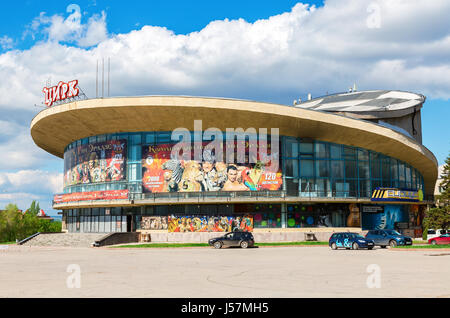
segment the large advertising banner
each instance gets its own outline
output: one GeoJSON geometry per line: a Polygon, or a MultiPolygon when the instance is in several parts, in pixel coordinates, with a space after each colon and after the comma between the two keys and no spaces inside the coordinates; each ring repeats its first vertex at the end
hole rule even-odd
{"type": "MultiPolygon", "coordinates": [[[[260,158],[260,150],[256,151],[257,155],[256,163],[247,163],[253,160],[248,160],[255,152],[249,150],[252,145],[247,142],[241,147],[245,149],[245,164],[233,163],[226,163],[215,159],[214,151],[208,149],[209,142],[202,142],[190,147],[191,153],[190,158],[194,158],[194,147],[199,147],[204,155],[202,161],[177,159],[170,158],[174,144],[167,144],[144,146],[142,152],[142,184],[144,193],[179,192],[229,191],[276,191],[282,188],[282,176],[281,163],[278,164],[277,170],[273,171],[270,160],[271,152],[269,143],[266,150],[267,158],[260,158]]],[[[223,159],[228,156],[225,142],[223,148],[223,159]]],[[[237,141],[233,149],[235,150],[234,162],[236,162],[237,141]]]]}
{"type": "Polygon", "coordinates": [[[117,181],[125,180],[125,166],[127,154],[126,150],[127,140],[113,140],[94,144],[82,145],[64,152],[64,187],[80,184],[84,184],[117,181]]]}
{"type": "Polygon", "coordinates": [[[181,232],[225,232],[240,231],[253,232],[253,216],[249,215],[245,216],[232,216],[234,217],[226,216],[169,216],[168,221],[168,233],[181,232]]]}
{"type": "Polygon", "coordinates": [[[387,229],[395,229],[396,223],[404,223],[409,221],[409,212],[404,206],[400,205],[384,205],[382,210],[376,213],[372,212],[366,212],[362,213],[362,230],[387,229]]]}
{"type": "Polygon", "coordinates": [[[71,202],[85,201],[108,200],[119,200],[128,199],[129,190],[107,190],[109,191],[104,191],[84,192],[80,193],[60,194],[54,196],[54,203],[57,204],[71,202]]]}

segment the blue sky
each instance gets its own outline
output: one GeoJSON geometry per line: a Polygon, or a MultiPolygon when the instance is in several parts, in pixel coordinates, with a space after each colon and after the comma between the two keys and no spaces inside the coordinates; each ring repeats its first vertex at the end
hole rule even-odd
{"type": "Polygon", "coordinates": [[[29,132],[29,124],[40,108],[32,106],[43,101],[41,90],[48,79],[52,81],[79,79],[80,85],[89,97],[95,96],[95,66],[98,59],[112,57],[112,92],[113,96],[166,94],[232,97],[287,104],[299,97],[345,91],[355,82],[360,90],[383,89],[396,89],[420,93],[428,97],[422,112],[423,142],[442,164],[450,151],[449,108],[450,84],[450,20],[441,18],[450,15],[450,2],[443,0],[428,1],[422,0],[396,2],[385,0],[355,0],[295,1],[109,1],[103,0],[53,1],[5,1],[0,12],[0,77],[7,80],[0,81],[0,159],[0,208],[10,202],[15,202],[24,210],[34,198],[48,211],[53,192],[61,192],[63,162],[33,145],[29,132]]]}

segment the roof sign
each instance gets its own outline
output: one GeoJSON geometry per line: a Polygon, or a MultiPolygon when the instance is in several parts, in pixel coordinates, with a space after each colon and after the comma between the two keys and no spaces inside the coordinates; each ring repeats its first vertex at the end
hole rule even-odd
{"type": "Polygon", "coordinates": [[[57,86],[49,87],[44,87],[43,92],[45,96],[45,104],[50,108],[54,103],[58,101],[62,101],[66,99],[75,97],[79,95],[80,91],[78,87],[78,80],[74,80],[67,83],[61,81],[57,86]]]}

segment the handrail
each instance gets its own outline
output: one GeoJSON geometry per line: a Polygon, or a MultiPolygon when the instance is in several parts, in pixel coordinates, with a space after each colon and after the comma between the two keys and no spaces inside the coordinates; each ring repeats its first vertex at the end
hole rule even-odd
{"type": "Polygon", "coordinates": [[[18,242],[17,245],[22,245],[28,241],[41,234],[41,232],[38,232],[18,242]]]}

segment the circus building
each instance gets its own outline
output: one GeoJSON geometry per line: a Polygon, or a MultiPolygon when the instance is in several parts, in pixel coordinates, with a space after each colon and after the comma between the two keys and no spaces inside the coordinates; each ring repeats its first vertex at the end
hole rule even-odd
{"type": "MultiPolygon", "coordinates": [[[[293,106],[233,99],[174,96],[123,97],[76,100],[56,103],[37,114],[31,124],[31,136],[40,148],[64,160],[64,191],[54,195],[53,208],[62,211],[64,229],[69,232],[88,233],[137,232],[150,236],[152,241],[203,241],[218,233],[239,230],[253,232],[256,240],[282,240],[328,239],[330,233],[338,231],[361,231],[380,228],[395,229],[413,236],[420,236],[422,219],[427,205],[432,203],[437,173],[437,162],[434,156],[422,143],[421,112],[426,97],[415,93],[377,90],[335,94],[302,102],[296,101],[293,106]],[[182,127],[182,134],[173,134],[182,127]],[[224,140],[218,140],[221,131],[224,140]],[[180,140],[184,141],[179,152],[180,140]]],[[[70,87],[73,96],[76,87],[70,87]]]]}

